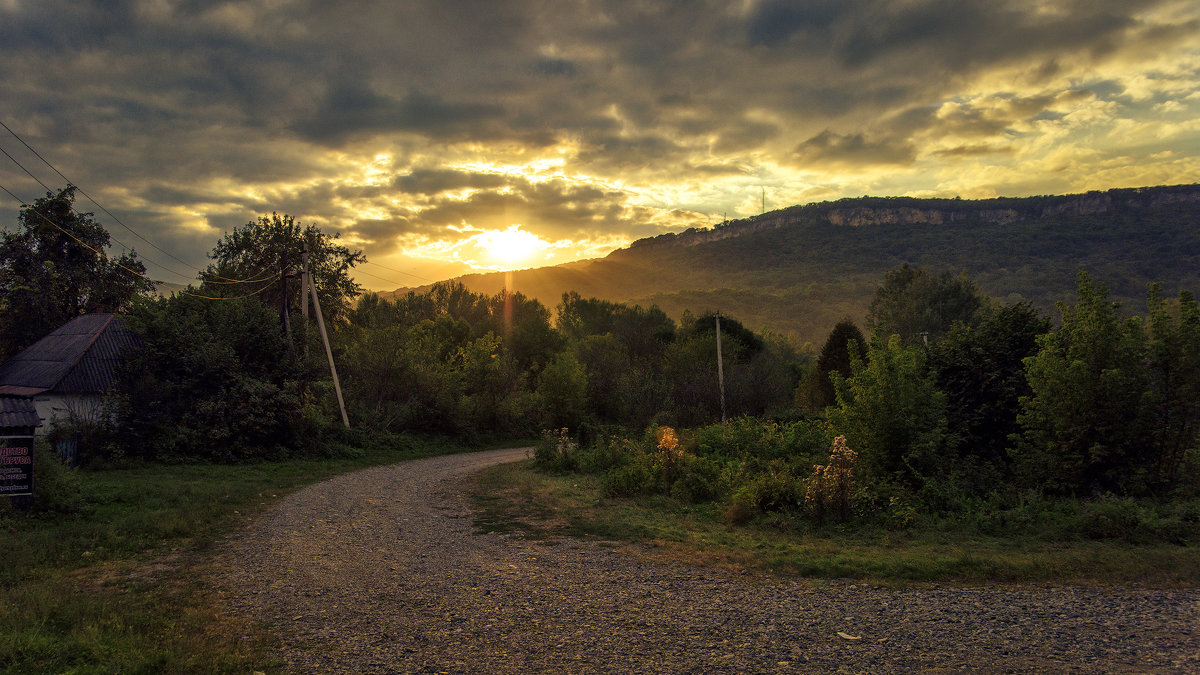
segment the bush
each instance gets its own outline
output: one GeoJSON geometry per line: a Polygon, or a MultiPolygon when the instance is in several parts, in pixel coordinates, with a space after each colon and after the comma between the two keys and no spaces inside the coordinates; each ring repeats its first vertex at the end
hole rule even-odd
{"type": "Polygon", "coordinates": [[[657,477],[654,467],[647,456],[634,456],[628,463],[612,468],[603,475],[600,485],[602,494],[611,497],[627,497],[654,492],[657,486],[657,477]]]}
{"type": "Polygon", "coordinates": [[[830,514],[842,522],[850,518],[856,485],[854,476],[856,453],[848,447],[844,436],[839,436],[834,440],[833,449],[826,465],[814,465],[812,475],[804,481],[804,501],[811,507],[813,517],[818,524],[823,523],[830,514]]]}
{"type": "Polygon", "coordinates": [[[560,472],[567,472],[579,469],[579,446],[569,436],[566,428],[551,430],[543,430],[540,438],[534,449],[534,461],[536,466],[545,470],[560,472]]]}
{"type": "Polygon", "coordinates": [[[826,429],[820,424],[808,421],[798,421],[781,424],[747,417],[739,417],[725,424],[711,425],[695,430],[695,452],[699,455],[725,459],[754,458],[765,460],[776,459],[797,459],[808,463],[821,456],[831,440],[826,429]]]}
{"type": "Polygon", "coordinates": [[[699,503],[719,500],[724,492],[720,464],[704,457],[688,456],[682,465],[681,473],[670,489],[671,496],[682,501],[693,503],[699,503]]]}
{"type": "Polygon", "coordinates": [[[774,460],[766,472],[760,473],[747,485],[754,502],[760,512],[780,511],[797,508],[804,500],[804,488],[803,479],[782,462],[774,460]]]}

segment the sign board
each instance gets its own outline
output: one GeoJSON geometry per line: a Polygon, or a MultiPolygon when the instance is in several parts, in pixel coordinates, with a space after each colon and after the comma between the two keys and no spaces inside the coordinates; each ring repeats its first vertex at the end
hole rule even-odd
{"type": "Polygon", "coordinates": [[[33,437],[29,437],[0,437],[0,496],[6,496],[33,495],[33,437]]]}

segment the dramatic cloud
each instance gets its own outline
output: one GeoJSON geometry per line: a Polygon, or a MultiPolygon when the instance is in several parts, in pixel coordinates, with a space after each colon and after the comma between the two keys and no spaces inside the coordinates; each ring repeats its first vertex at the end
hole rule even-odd
{"type": "MultiPolygon", "coordinates": [[[[361,283],[381,290],[478,268],[549,264],[605,253],[638,237],[714,223],[800,202],[866,194],[955,196],[1022,195],[1194,181],[1200,167],[1200,7],[1190,0],[702,0],[602,0],[574,3],[510,0],[374,2],[149,0],[143,1],[0,0],[0,76],[7,104],[2,121],[154,247],[100,213],[120,245],[135,246],[155,274],[182,267],[176,257],[198,268],[221,233],[271,211],[287,212],[334,232],[369,255],[361,283]]],[[[46,186],[0,155],[0,183],[27,201],[66,182],[2,129],[0,146],[46,186]]],[[[13,227],[18,203],[0,204],[0,226],[13,227]]]]}

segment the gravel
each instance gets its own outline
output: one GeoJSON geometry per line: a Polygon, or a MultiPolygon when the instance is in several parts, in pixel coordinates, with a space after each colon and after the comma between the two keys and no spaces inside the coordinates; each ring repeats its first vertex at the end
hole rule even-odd
{"type": "Polygon", "coordinates": [[[265,623],[280,640],[280,656],[294,671],[363,673],[700,672],[1200,672],[1200,589],[1179,590],[1009,586],[968,587],[928,586],[900,590],[837,582],[817,583],[748,575],[653,560],[632,550],[567,539],[535,541],[498,533],[478,534],[462,493],[464,477],[486,466],[526,458],[524,448],[432,458],[365,470],[313,485],[290,496],[226,544],[213,582],[230,612],[265,623]]]}

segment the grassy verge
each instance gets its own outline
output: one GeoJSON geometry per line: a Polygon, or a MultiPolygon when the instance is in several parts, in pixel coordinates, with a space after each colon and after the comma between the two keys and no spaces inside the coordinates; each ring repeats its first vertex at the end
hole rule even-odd
{"type": "Polygon", "coordinates": [[[75,474],[77,508],[67,512],[29,517],[9,509],[0,515],[0,673],[188,673],[246,673],[278,669],[269,656],[270,636],[257,627],[222,613],[219,603],[203,585],[214,544],[283,495],[306,484],[352,470],[424,456],[462,451],[462,447],[436,442],[408,442],[401,447],[381,448],[352,457],[231,465],[147,465],[75,474]]]}
{"type": "Polygon", "coordinates": [[[531,537],[571,536],[642,545],[658,558],[820,579],[851,579],[880,584],[923,582],[981,583],[1136,584],[1171,587],[1200,585],[1200,546],[1165,544],[1139,546],[1112,540],[1049,541],[1041,537],[998,537],[981,535],[965,526],[942,523],[915,527],[907,530],[811,528],[777,519],[730,528],[716,505],[689,505],[664,497],[621,499],[601,497],[594,475],[551,476],[534,471],[529,462],[493,467],[477,477],[475,499],[483,529],[519,531],[531,537]]]}

